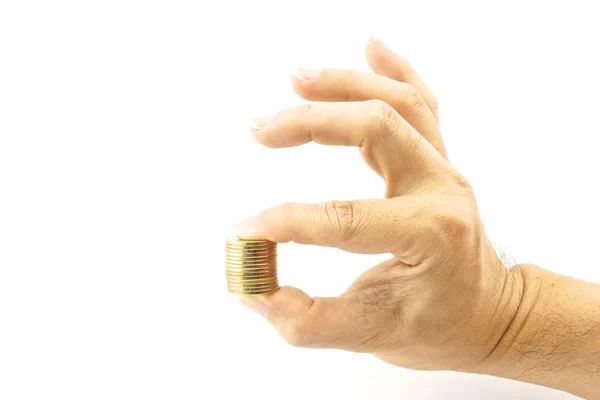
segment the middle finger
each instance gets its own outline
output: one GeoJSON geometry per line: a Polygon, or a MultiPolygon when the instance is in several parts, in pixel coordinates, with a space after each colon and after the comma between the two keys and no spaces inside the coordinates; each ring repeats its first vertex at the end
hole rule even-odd
{"type": "Polygon", "coordinates": [[[292,78],[292,86],[299,96],[307,100],[332,102],[347,101],[362,101],[374,99],[381,100],[392,106],[408,123],[437,149],[439,145],[439,123],[419,92],[416,88],[407,83],[397,81],[381,75],[344,69],[306,70],[299,69],[292,78]]]}

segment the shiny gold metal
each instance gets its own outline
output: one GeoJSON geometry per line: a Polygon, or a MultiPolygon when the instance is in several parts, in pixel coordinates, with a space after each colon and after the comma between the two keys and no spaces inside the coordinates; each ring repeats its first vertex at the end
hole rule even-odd
{"type": "Polygon", "coordinates": [[[232,237],[227,240],[225,263],[227,284],[229,292],[241,295],[251,295],[264,294],[274,292],[279,289],[277,274],[277,244],[273,242],[262,240],[243,240],[236,237],[232,237]]]}

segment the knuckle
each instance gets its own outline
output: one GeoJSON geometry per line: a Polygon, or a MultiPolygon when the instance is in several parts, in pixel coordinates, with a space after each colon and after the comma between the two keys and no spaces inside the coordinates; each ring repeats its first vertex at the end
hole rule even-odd
{"type": "Polygon", "coordinates": [[[323,217],[326,223],[339,239],[344,240],[352,236],[357,226],[360,213],[360,201],[331,201],[324,204],[323,211],[323,217]]]}
{"type": "Polygon", "coordinates": [[[471,183],[463,175],[452,169],[449,173],[442,175],[441,178],[442,183],[453,189],[454,192],[459,193],[464,193],[473,194],[474,192],[471,183]]]}
{"type": "Polygon", "coordinates": [[[420,108],[424,106],[425,106],[425,102],[419,91],[414,87],[410,85],[407,85],[406,94],[405,100],[408,106],[415,108],[420,108]]]}
{"type": "Polygon", "coordinates": [[[291,318],[287,323],[282,336],[287,343],[291,346],[296,347],[303,347],[307,346],[307,328],[306,324],[302,323],[302,319],[298,318],[291,318]]]}
{"type": "Polygon", "coordinates": [[[401,124],[401,118],[397,111],[391,106],[387,103],[381,100],[370,100],[368,106],[373,110],[373,114],[377,124],[382,128],[381,130],[382,134],[387,134],[391,135],[396,134],[401,124]]]}
{"type": "Polygon", "coordinates": [[[448,243],[457,253],[461,253],[466,247],[468,247],[475,231],[475,225],[474,221],[467,212],[462,213],[457,213],[439,214],[434,217],[434,223],[439,235],[443,238],[443,242],[448,243]]]}
{"type": "Polygon", "coordinates": [[[463,176],[459,174],[454,177],[454,182],[462,189],[466,192],[469,193],[473,193],[473,189],[471,183],[463,176]]]}

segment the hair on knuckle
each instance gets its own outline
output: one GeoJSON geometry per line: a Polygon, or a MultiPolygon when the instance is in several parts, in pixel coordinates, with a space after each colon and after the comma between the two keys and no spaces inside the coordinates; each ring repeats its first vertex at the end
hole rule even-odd
{"type": "Polygon", "coordinates": [[[397,134],[399,127],[403,124],[400,116],[396,110],[386,102],[379,100],[372,100],[368,102],[373,111],[372,115],[379,128],[379,133],[382,137],[389,136],[394,136],[397,134]]]}
{"type": "Polygon", "coordinates": [[[455,181],[457,185],[467,192],[469,193],[473,193],[473,189],[471,183],[463,176],[459,174],[459,175],[455,177],[455,181]]]}
{"type": "Polygon", "coordinates": [[[324,204],[324,212],[326,220],[331,230],[336,233],[339,238],[343,240],[347,239],[352,236],[356,229],[360,212],[360,206],[358,201],[331,201],[324,204]]]}
{"type": "Polygon", "coordinates": [[[420,108],[424,106],[425,106],[425,102],[423,98],[420,93],[415,87],[408,85],[406,93],[406,100],[409,106],[413,107],[414,108],[420,108]]]}
{"type": "Polygon", "coordinates": [[[452,170],[449,174],[444,174],[441,179],[446,183],[455,187],[459,187],[460,191],[473,194],[473,189],[471,183],[462,175],[456,171],[452,170]]]}

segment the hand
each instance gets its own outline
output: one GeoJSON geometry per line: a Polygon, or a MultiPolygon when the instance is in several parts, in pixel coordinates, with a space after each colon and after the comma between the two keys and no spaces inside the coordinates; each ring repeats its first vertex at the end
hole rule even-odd
{"type": "Polygon", "coordinates": [[[366,163],[386,182],[386,198],[327,202],[320,204],[282,204],[266,210],[241,224],[241,237],[336,247],[351,252],[367,254],[390,253],[392,258],[361,275],[343,295],[335,298],[311,297],[295,287],[283,287],[272,295],[242,300],[250,307],[263,310],[272,324],[291,345],[339,349],[371,353],[392,364],[417,369],[474,370],[491,352],[508,326],[517,307],[519,284],[504,267],[484,234],[473,193],[467,180],[449,164],[439,128],[436,100],[409,64],[379,42],[370,40],[366,49],[367,59],[375,74],[344,70],[299,70],[299,77],[292,77],[292,86],[302,98],[325,102],[286,110],[271,117],[255,119],[252,134],[260,144],[276,148],[301,145],[312,141],[324,145],[357,146],[366,163]]]}

